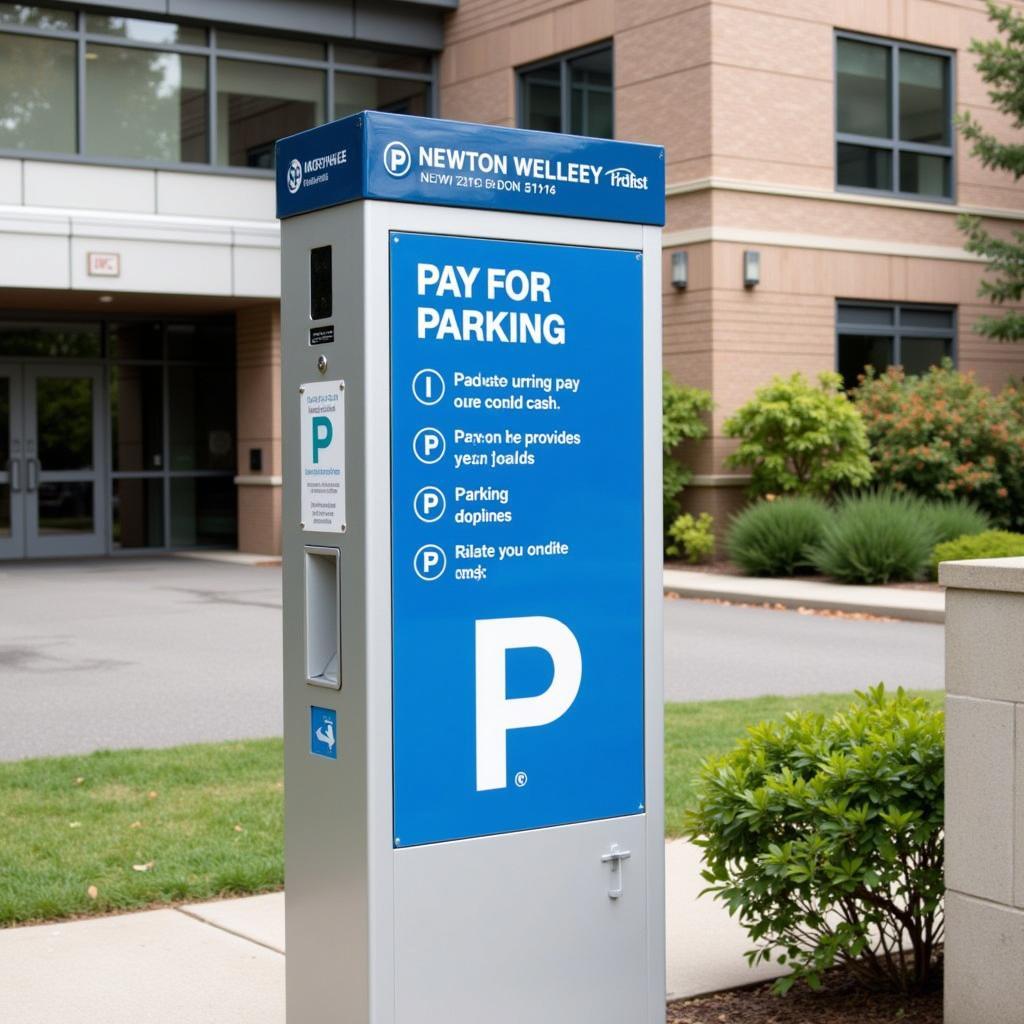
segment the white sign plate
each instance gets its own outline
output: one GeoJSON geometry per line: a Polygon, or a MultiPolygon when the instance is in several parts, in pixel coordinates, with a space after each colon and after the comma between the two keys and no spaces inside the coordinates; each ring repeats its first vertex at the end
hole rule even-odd
{"type": "Polygon", "coordinates": [[[345,528],[345,468],[344,381],[309,382],[300,387],[301,413],[301,524],[305,532],[343,532],[345,528]]]}

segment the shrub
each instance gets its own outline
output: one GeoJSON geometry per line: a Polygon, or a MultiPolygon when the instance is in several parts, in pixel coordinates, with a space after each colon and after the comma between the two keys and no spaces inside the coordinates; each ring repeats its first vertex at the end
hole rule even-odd
{"type": "Polygon", "coordinates": [[[713,531],[713,517],[708,513],[702,513],[696,518],[690,514],[682,514],[675,519],[668,531],[669,543],[665,551],[671,556],[683,558],[691,564],[695,564],[713,553],[715,542],[713,531]]]}
{"type": "Polygon", "coordinates": [[[789,576],[813,570],[810,551],[821,540],[830,515],[828,508],[821,500],[810,497],[784,497],[776,500],[756,502],[739,513],[730,525],[727,537],[728,554],[748,575],[765,576],[789,576]]]}
{"type": "Polygon", "coordinates": [[[942,924],[943,868],[943,713],[899,690],[890,696],[881,685],[859,696],[849,710],[827,719],[818,713],[790,713],[783,722],[759,723],[729,754],[705,761],[699,775],[696,807],[686,819],[690,838],[702,847],[707,890],[736,914],[757,947],[746,954],[752,965],[774,957],[793,971],[775,985],[784,992],[799,978],[818,988],[825,969],[845,964],[864,985],[914,991],[928,986],[942,924]]]}
{"type": "Polygon", "coordinates": [[[756,390],[754,398],[725,422],[724,429],[727,436],[741,439],[738,449],[726,459],[727,466],[747,468],[752,472],[752,494],[781,493],[827,496],[838,489],[862,486],[870,481],[872,472],[868,456],[868,439],[858,411],[843,391],[841,377],[834,373],[821,373],[818,386],[811,385],[800,372],[788,378],[774,377],[771,383],[756,390]]]}
{"type": "Polygon", "coordinates": [[[875,584],[917,579],[925,572],[934,543],[934,535],[927,517],[926,503],[915,496],[888,490],[844,497],[838,504],[834,515],[826,525],[821,541],[812,550],[813,565],[821,572],[842,582],[875,584]]]}
{"type": "Polygon", "coordinates": [[[663,373],[663,502],[664,522],[667,527],[679,512],[678,498],[683,489],[692,477],[693,472],[678,461],[673,454],[677,446],[685,439],[701,439],[709,433],[705,415],[714,407],[710,392],[700,389],[676,384],[668,373],[663,373]]]}
{"type": "Polygon", "coordinates": [[[869,371],[855,394],[870,440],[875,477],[879,483],[932,498],[965,497],[971,499],[1000,526],[1024,529],[1024,399],[1018,389],[1009,387],[995,395],[976,381],[973,375],[957,372],[948,360],[940,367],[934,367],[925,375],[907,377],[900,368],[891,368],[881,375],[869,371]]]}
{"type": "Polygon", "coordinates": [[[1024,534],[992,530],[970,536],[964,536],[939,543],[934,549],[931,559],[932,578],[937,578],[938,564],[943,561],[1024,556],[1024,534]]]}
{"type": "Polygon", "coordinates": [[[966,499],[961,499],[930,501],[923,504],[923,510],[925,519],[932,533],[934,543],[940,543],[967,535],[979,534],[989,529],[991,522],[990,517],[966,499]]]}

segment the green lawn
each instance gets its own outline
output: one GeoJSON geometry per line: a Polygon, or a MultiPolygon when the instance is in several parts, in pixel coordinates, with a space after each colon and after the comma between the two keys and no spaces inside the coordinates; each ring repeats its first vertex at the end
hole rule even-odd
{"type": "MultiPolygon", "coordinates": [[[[275,890],[283,884],[282,742],[273,739],[148,750],[101,752],[89,756],[36,759],[0,765],[0,926],[137,908],[155,904],[275,890]]],[[[683,813],[692,798],[692,780],[703,756],[727,750],[751,723],[795,709],[835,710],[849,704],[850,694],[666,705],[666,834],[680,835],[683,813]]],[[[942,692],[926,694],[938,704],[942,692]]]]}

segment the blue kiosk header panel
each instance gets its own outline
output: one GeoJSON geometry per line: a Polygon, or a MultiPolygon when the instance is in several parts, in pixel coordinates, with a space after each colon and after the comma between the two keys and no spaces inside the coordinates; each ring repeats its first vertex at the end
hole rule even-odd
{"type": "Polygon", "coordinates": [[[664,149],[655,146],[366,111],[281,140],[276,151],[278,217],[285,218],[362,198],[660,225],[664,223],[664,149]]]}
{"type": "Polygon", "coordinates": [[[393,692],[395,844],[401,847],[639,813],[644,807],[642,259],[635,251],[394,232],[390,233],[392,458],[393,692]]]}

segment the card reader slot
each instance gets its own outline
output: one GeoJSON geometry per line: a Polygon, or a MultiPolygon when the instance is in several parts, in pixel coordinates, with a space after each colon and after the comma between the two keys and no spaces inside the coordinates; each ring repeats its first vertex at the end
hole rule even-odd
{"type": "Polygon", "coordinates": [[[304,551],[305,611],[305,654],[306,680],[309,684],[336,689],[341,688],[340,554],[340,550],[332,547],[306,546],[304,551]]]}

